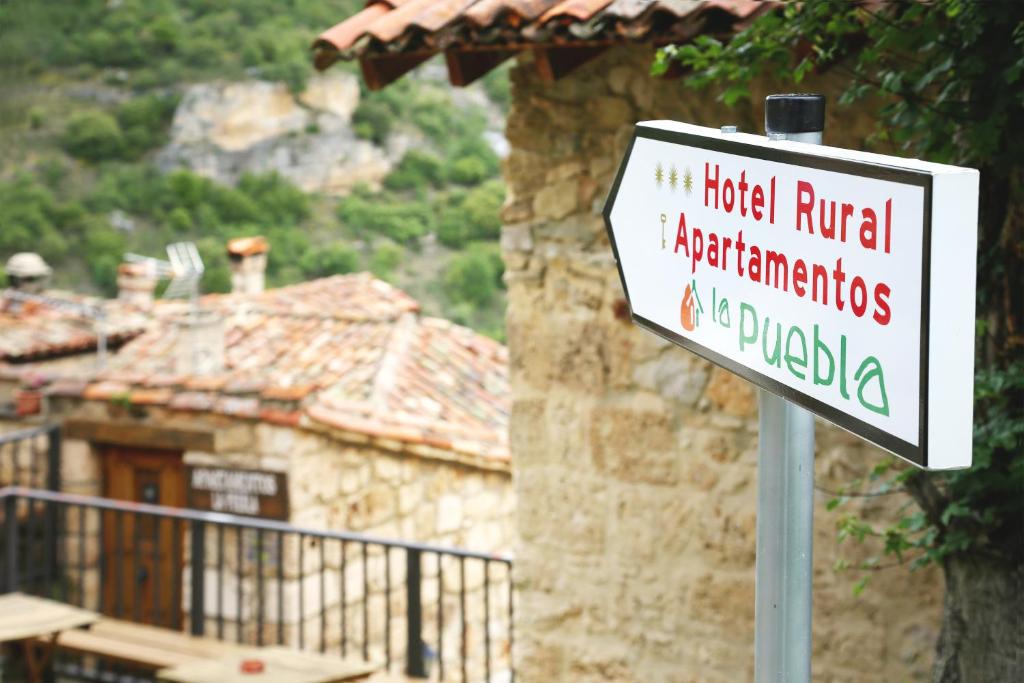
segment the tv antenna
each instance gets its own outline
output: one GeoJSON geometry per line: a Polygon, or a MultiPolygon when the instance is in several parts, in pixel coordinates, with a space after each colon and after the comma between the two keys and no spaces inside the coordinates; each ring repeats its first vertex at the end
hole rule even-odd
{"type": "Polygon", "coordinates": [[[188,298],[194,310],[198,307],[199,286],[205,267],[194,242],[177,242],[166,246],[168,260],[163,260],[127,252],[124,257],[127,262],[140,264],[148,268],[156,278],[171,280],[163,295],[166,298],[188,298]]]}

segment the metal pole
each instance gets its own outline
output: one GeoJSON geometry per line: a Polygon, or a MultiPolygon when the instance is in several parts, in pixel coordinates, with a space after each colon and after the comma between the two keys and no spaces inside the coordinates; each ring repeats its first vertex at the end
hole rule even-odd
{"type": "MultiPolygon", "coordinates": [[[[811,660],[814,440],[814,417],[810,412],[774,394],[759,390],[759,429],[755,625],[755,683],[809,683],[811,679],[811,660]]],[[[821,144],[824,125],[824,98],[819,95],[775,95],[767,97],[765,109],[766,132],[770,138],[821,144]]]]}

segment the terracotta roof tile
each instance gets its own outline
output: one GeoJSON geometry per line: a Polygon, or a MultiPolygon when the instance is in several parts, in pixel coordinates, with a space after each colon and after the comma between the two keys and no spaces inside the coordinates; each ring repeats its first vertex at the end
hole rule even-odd
{"type": "Polygon", "coordinates": [[[367,7],[322,33],[314,43],[315,63],[324,69],[339,58],[351,59],[406,52],[440,51],[452,48],[467,51],[505,45],[518,49],[547,46],[569,40],[602,44],[627,40],[664,43],[692,37],[694,27],[710,26],[714,30],[736,30],[751,18],[778,6],[779,2],[755,0],[408,0],[404,2],[369,2],[367,7]]]}
{"type": "Polygon", "coordinates": [[[292,425],[299,424],[303,416],[322,425],[385,440],[445,448],[475,449],[476,454],[506,453],[509,400],[506,350],[501,344],[445,320],[418,316],[419,304],[403,292],[366,274],[326,278],[252,295],[210,295],[201,298],[201,308],[220,315],[224,328],[224,368],[218,373],[192,376],[177,367],[181,330],[169,307],[156,317],[148,331],[124,346],[81,395],[104,400],[128,390],[177,410],[207,411],[292,425]]]}
{"type": "Polygon", "coordinates": [[[83,392],[83,397],[92,400],[107,400],[128,395],[131,389],[130,385],[122,382],[110,381],[100,381],[88,385],[83,392]]]}
{"type": "MultiPolygon", "coordinates": [[[[96,321],[79,313],[37,302],[19,302],[5,296],[5,290],[0,290],[0,361],[23,362],[89,352],[97,348],[98,341],[96,321]]],[[[114,347],[138,335],[146,328],[150,315],[122,301],[101,299],[60,291],[50,291],[45,294],[52,298],[93,307],[102,306],[106,317],[105,326],[108,346],[114,347]]]]}
{"type": "Polygon", "coordinates": [[[129,395],[129,399],[133,404],[146,405],[160,405],[167,404],[174,397],[174,392],[167,389],[137,389],[132,390],[129,395]]]}

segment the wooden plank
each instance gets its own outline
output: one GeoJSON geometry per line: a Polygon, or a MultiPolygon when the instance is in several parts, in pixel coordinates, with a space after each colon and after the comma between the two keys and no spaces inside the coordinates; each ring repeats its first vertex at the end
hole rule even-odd
{"type": "Polygon", "coordinates": [[[195,662],[157,671],[157,679],[173,683],[250,683],[261,681],[273,681],[277,683],[336,683],[364,680],[381,668],[376,665],[364,662],[292,650],[282,647],[270,647],[212,661],[195,662]],[[264,664],[264,671],[259,674],[242,673],[241,668],[242,659],[258,659],[264,664]]]}
{"type": "Polygon", "coordinates": [[[215,452],[215,432],[211,431],[185,427],[156,426],[126,421],[108,421],[77,418],[69,418],[64,421],[63,428],[65,437],[95,442],[131,446],[140,446],[172,450],[196,450],[210,452],[215,452]]]}
{"type": "Polygon", "coordinates": [[[147,645],[81,629],[70,629],[59,634],[56,643],[57,647],[76,652],[95,655],[149,669],[177,666],[205,660],[201,657],[179,652],[163,647],[147,645]]]}
{"type": "Polygon", "coordinates": [[[379,90],[386,86],[431,57],[436,53],[428,52],[427,53],[401,54],[360,58],[360,64],[365,83],[370,90],[379,90]]]}
{"type": "Polygon", "coordinates": [[[50,635],[57,632],[90,624],[100,618],[96,613],[47,599],[16,593],[11,593],[0,596],[0,642],[26,639],[50,635]]]}
{"type": "Polygon", "coordinates": [[[445,55],[450,81],[453,85],[461,87],[470,84],[515,54],[514,50],[482,52],[468,52],[457,49],[450,49],[445,51],[445,55]]]}
{"type": "Polygon", "coordinates": [[[587,62],[600,55],[607,50],[609,46],[586,46],[584,47],[563,47],[541,48],[535,49],[535,62],[538,73],[542,81],[549,84],[553,83],[587,62]]]}
{"type": "Polygon", "coordinates": [[[153,626],[137,624],[109,618],[102,618],[91,627],[90,631],[95,634],[146,647],[162,648],[178,652],[196,658],[218,658],[248,651],[250,649],[236,644],[187,634],[153,626]]]}

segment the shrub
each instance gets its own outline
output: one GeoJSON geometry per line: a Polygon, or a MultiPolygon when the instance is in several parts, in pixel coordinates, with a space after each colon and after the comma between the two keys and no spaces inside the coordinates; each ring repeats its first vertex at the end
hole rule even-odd
{"type": "Polygon", "coordinates": [[[402,190],[421,189],[429,186],[436,188],[441,187],[445,181],[443,164],[437,156],[431,153],[414,149],[407,152],[396,167],[385,179],[384,186],[393,190],[402,190]]]}
{"type": "Polygon", "coordinates": [[[440,208],[440,220],[437,234],[440,241],[451,248],[459,248],[471,241],[493,240],[499,237],[501,228],[500,209],[504,199],[505,192],[503,184],[499,181],[490,181],[468,192],[451,193],[447,202],[440,208]]]}
{"type": "Polygon", "coordinates": [[[461,139],[451,146],[448,158],[450,162],[448,170],[448,176],[452,181],[465,185],[474,185],[497,175],[500,169],[500,159],[483,138],[479,137],[461,139]]]}
{"type": "Polygon", "coordinates": [[[338,218],[357,232],[381,235],[400,243],[409,243],[434,230],[435,223],[433,209],[427,202],[418,200],[406,201],[384,194],[377,195],[370,199],[354,194],[341,202],[338,208],[338,218]]]}
{"type": "Polygon", "coordinates": [[[337,244],[320,247],[314,247],[303,257],[300,263],[300,268],[304,276],[308,278],[315,277],[323,277],[354,272],[359,269],[359,256],[357,252],[348,246],[337,244]]]}
{"type": "Polygon", "coordinates": [[[35,130],[42,128],[45,121],[45,114],[43,110],[38,107],[31,107],[28,112],[28,123],[30,129],[35,130]]]}
{"type": "Polygon", "coordinates": [[[394,113],[388,105],[383,100],[367,97],[362,99],[353,113],[352,119],[353,129],[356,135],[364,139],[369,140],[379,145],[383,144],[391,130],[394,113]]]}
{"type": "Polygon", "coordinates": [[[259,174],[244,174],[238,183],[238,190],[248,196],[255,204],[259,212],[258,220],[264,225],[294,225],[308,218],[310,214],[310,198],[303,191],[276,173],[259,174]]]}
{"type": "Polygon", "coordinates": [[[385,242],[376,247],[371,257],[370,264],[370,270],[377,277],[387,281],[393,281],[394,277],[394,271],[402,261],[403,252],[401,248],[396,245],[389,242],[385,242]]]}
{"type": "Polygon", "coordinates": [[[489,177],[487,166],[482,160],[476,157],[467,156],[456,159],[452,164],[449,171],[452,181],[464,185],[476,185],[489,177]]]}
{"type": "Polygon", "coordinates": [[[505,186],[500,180],[486,182],[468,193],[462,207],[468,223],[471,227],[471,232],[473,239],[480,240],[495,239],[500,236],[501,222],[500,211],[505,198],[505,186]]]}
{"type": "Polygon", "coordinates": [[[489,250],[481,245],[473,245],[465,252],[455,255],[444,272],[444,290],[449,299],[456,304],[465,303],[481,309],[490,303],[498,288],[502,271],[500,255],[496,260],[494,250],[489,250]]]}
{"type": "Polygon", "coordinates": [[[124,156],[128,158],[136,158],[151,149],[165,144],[167,139],[167,131],[177,105],[178,98],[173,96],[161,96],[151,95],[132,99],[119,106],[116,113],[118,123],[124,135],[124,156]]]}
{"type": "Polygon", "coordinates": [[[116,120],[107,113],[96,111],[84,111],[72,115],[69,119],[61,141],[64,148],[70,155],[87,161],[94,162],[118,158],[123,152],[125,143],[121,128],[116,120]]]}

